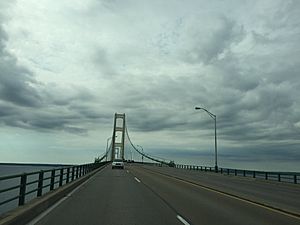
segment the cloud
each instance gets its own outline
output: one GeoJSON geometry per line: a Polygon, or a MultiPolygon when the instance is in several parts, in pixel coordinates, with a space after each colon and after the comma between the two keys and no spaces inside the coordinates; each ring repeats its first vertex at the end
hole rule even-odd
{"type": "Polygon", "coordinates": [[[226,50],[230,49],[231,45],[241,40],[245,34],[244,33],[243,26],[239,25],[235,22],[224,16],[214,19],[211,23],[214,25],[205,27],[198,28],[188,31],[188,38],[193,38],[188,42],[191,46],[181,55],[185,55],[188,62],[195,63],[200,63],[209,64],[213,61],[217,60],[218,58],[222,57],[222,54],[226,54],[226,50]]]}
{"type": "Polygon", "coordinates": [[[34,87],[38,83],[34,79],[31,72],[27,69],[17,64],[17,59],[6,51],[5,46],[5,41],[7,41],[7,36],[1,25],[0,27],[0,87],[0,98],[5,101],[13,103],[17,105],[28,106],[38,106],[42,104],[41,99],[38,92],[36,91],[34,87]]]}
{"type": "Polygon", "coordinates": [[[60,133],[69,133],[89,136],[94,131],[104,136],[110,135],[114,112],[127,113],[128,125],[138,141],[158,148],[169,143],[170,148],[180,150],[185,143],[187,149],[195,151],[197,145],[207,150],[213,137],[214,122],[205,112],[193,110],[195,106],[202,106],[217,115],[218,136],[220,144],[225,151],[247,152],[250,148],[259,149],[259,145],[274,147],[274,151],[289,155],[289,150],[284,150],[284,146],[293,149],[299,142],[300,101],[298,96],[300,88],[299,72],[300,68],[299,43],[299,3],[292,1],[263,2],[257,1],[246,3],[232,2],[228,3],[197,1],[186,3],[179,1],[129,2],[91,0],[83,4],[79,1],[62,1],[54,6],[51,1],[38,2],[30,0],[24,2],[13,2],[2,16],[0,32],[0,106],[1,123],[3,127],[15,127],[39,132],[60,133]],[[271,144],[280,143],[280,149],[271,144]]]}

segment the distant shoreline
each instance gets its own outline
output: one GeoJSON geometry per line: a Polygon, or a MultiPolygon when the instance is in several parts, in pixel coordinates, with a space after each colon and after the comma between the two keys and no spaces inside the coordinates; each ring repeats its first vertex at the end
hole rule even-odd
{"type": "Polygon", "coordinates": [[[0,161],[0,165],[4,165],[19,166],[53,166],[57,167],[64,166],[73,166],[77,164],[59,164],[43,163],[1,163],[0,161]]]}

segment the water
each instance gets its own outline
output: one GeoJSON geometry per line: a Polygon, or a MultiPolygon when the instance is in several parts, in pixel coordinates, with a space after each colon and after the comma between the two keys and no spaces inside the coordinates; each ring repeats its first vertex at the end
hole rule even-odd
{"type": "MultiPolygon", "coordinates": [[[[65,165],[56,165],[34,164],[0,164],[0,177],[18,174],[33,172],[37,172],[42,170],[57,169],[65,165]]],[[[15,186],[20,185],[20,177],[7,180],[0,181],[0,190],[11,187],[15,186]]],[[[0,194],[0,202],[1,202],[19,195],[19,188],[14,189],[0,194]]],[[[17,207],[18,205],[18,199],[17,199],[10,202],[0,206],[0,215],[8,211],[17,207]]],[[[38,174],[34,174],[27,177],[27,183],[38,179],[38,174]]],[[[37,196],[36,192],[26,195],[25,202],[27,202],[37,196]]],[[[37,188],[37,183],[27,186],[26,192],[33,190],[37,188]]],[[[49,191],[51,189],[48,187],[43,189],[43,194],[49,191]]],[[[44,173],[44,178],[50,176],[50,172],[44,173]]],[[[50,179],[44,182],[44,185],[48,185],[50,183],[50,179]]],[[[59,180],[57,176],[56,181],[59,180]]],[[[58,185],[56,183],[56,188],[58,185]]]]}

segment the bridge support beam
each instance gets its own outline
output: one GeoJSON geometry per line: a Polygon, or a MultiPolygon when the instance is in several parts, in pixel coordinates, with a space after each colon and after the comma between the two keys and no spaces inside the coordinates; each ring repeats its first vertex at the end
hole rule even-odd
{"type": "Polygon", "coordinates": [[[111,159],[112,162],[116,157],[116,150],[118,147],[118,158],[120,158],[124,160],[124,153],[125,131],[125,114],[121,114],[115,113],[114,122],[113,134],[112,139],[111,159]],[[119,142],[116,141],[116,140],[116,136],[118,136],[118,140],[122,140],[119,142]],[[122,124],[118,123],[118,120],[122,120],[122,124]],[[121,133],[121,136],[119,136],[119,133],[121,133]],[[118,131],[118,135],[117,133],[118,131]]]}

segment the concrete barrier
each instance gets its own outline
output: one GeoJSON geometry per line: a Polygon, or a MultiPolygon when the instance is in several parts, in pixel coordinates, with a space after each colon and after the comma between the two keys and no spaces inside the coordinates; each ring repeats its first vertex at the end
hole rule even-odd
{"type": "Polygon", "coordinates": [[[65,196],[78,186],[94,175],[108,165],[107,164],[77,179],[70,183],[64,185],[53,191],[51,191],[40,197],[38,197],[30,201],[23,206],[21,206],[4,214],[0,218],[0,225],[18,225],[25,224],[29,222],[39,215],[65,196]]]}

